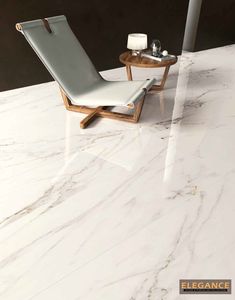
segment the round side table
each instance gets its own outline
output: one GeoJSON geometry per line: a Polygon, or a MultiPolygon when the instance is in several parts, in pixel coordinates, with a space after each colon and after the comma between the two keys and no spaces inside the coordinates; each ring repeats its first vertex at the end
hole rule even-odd
{"type": "Polygon", "coordinates": [[[119,58],[120,62],[126,66],[127,76],[128,80],[133,80],[131,66],[139,67],[144,68],[159,68],[163,67],[165,68],[163,76],[160,84],[159,85],[155,85],[150,89],[154,90],[158,90],[158,91],[163,89],[169,72],[170,66],[175,64],[177,61],[177,57],[174,59],[162,61],[158,61],[143,57],[139,56],[133,56],[131,51],[127,51],[123,53],[119,56],[119,58]]]}

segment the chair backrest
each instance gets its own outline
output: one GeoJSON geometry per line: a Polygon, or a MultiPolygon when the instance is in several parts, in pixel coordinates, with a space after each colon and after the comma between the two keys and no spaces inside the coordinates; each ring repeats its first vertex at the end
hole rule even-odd
{"type": "Polygon", "coordinates": [[[90,60],[85,51],[70,28],[65,16],[60,16],[52,17],[41,20],[41,19],[16,24],[16,28],[22,32],[26,39],[53,77],[58,83],[70,99],[72,99],[79,94],[85,92],[101,79],[101,77],[90,60]]]}

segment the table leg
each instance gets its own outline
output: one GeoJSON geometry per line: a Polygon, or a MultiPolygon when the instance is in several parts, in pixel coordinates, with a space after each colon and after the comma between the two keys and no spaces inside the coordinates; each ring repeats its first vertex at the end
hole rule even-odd
{"type": "Polygon", "coordinates": [[[170,66],[166,66],[162,80],[160,85],[161,89],[163,89],[165,85],[166,80],[169,72],[170,66]]]}
{"type": "Polygon", "coordinates": [[[130,65],[126,65],[127,77],[129,81],[132,81],[133,80],[132,75],[131,66],[130,65]]]}
{"type": "Polygon", "coordinates": [[[163,89],[165,85],[166,80],[169,72],[170,66],[166,66],[164,72],[160,85],[156,85],[152,86],[151,90],[157,90],[159,91],[163,89]]]}

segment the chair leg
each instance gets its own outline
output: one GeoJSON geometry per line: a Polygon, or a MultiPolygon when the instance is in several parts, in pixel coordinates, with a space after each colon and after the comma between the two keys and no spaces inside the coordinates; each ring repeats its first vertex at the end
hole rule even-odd
{"type": "Polygon", "coordinates": [[[147,89],[145,88],[143,89],[145,93],[143,97],[137,104],[135,108],[135,111],[133,115],[133,119],[134,119],[136,123],[138,122],[142,111],[143,106],[147,92],[147,89]]]}
{"type": "Polygon", "coordinates": [[[133,115],[133,119],[134,119],[136,123],[138,122],[141,114],[145,98],[145,95],[138,103],[135,108],[135,111],[133,115]]]}
{"type": "Polygon", "coordinates": [[[69,109],[72,104],[71,102],[62,89],[61,87],[60,90],[64,104],[67,110],[69,110],[69,109]]]}
{"type": "Polygon", "coordinates": [[[100,106],[95,109],[94,110],[94,111],[87,115],[80,123],[80,128],[84,129],[85,128],[97,117],[97,113],[104,108],[101,106],[100,106]]]}
{"type": "Polygon", "coordinates": [[[80,127],[82,128],[86,128],[96,117],[100,117],[112,119],[129,122],[133,123],[137,123],[140,117],[142,110],[147,90],[145,89],[144,88],[145,93],[144,97],[136,104],[134,106],[135,110],[133,115],[126,114],[122,113],[114,112],[107,110],[107,107],[104,107],[100,106],[96,108],[90,108],[85,106],[73,105],[62,89],[60,89],[64,104],[67,110],[75,112],[78,112],[88,114],[80,123],[80,127]]]}

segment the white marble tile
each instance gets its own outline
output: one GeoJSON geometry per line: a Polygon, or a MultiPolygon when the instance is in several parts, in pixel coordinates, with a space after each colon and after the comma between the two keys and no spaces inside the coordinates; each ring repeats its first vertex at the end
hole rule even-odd
{"type": "MultiPolygon", "coordinates": [[[[199,296],[180,296],[178,290],[179,278],[226,278],[235,280],[235,204],[234,200],[235,168],[234,163],[235,95],[235,45],[194,53],[184,53],[177,64],[172,68],[164,92],[148,95],[139,124],[132,124],[104,119],[85,130],[79,129],[80,114],[65,111],[55,82],[0,93],[0,300],[81,300],[101,300],[105,299],[120,300],[167,300],[194,299],[199,296]]],[[[162,69],[135,70],[133,78],[160,77],[162,69]]],[[[126,79],[125,69],[121,69],[103,72],[104,77],[114,80],[126,79]]],[[[214,296],[213,300],[234,299],[234,295],[214,296]]],[[[206,300],[209,296],[200,296],[200,300],[206,300]]]]}

